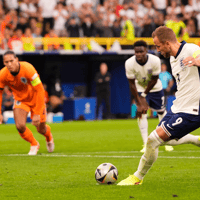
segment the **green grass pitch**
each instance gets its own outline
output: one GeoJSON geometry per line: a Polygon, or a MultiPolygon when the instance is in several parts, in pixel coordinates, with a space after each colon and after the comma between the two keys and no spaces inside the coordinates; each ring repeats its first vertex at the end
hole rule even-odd
{"type": "MultiPolygon", "coordinates": [[[[52,131],[55,143],[55,152],[51,154],[47,153],[45,140],[43,136],[37,133],[35,128],[30,124],[27,125],[33,132],[34,135],[40,143],[40,149],[37,156],[28,156],[29,144],[20,138],[14,125],[0,125],[0,200],[33,200],[37,199],[46,200],[124,200],[132,199],[139,200],[165,200],[175,199],[194,200],[199,199],[200,173],[200,148],[189,144],[185,145],[175,146],[173,152],[165,152],[164,147],[160,147],[158,160],[154,164],[146,176],[142,185],[134,186],[98,185],[94,177],[96,167],[102,163],[109,162],[113,164],[117,167],[119,174],[117,182],[125,178],[130,174],[134,173],[137,168],[141,155],[139,151],[142,147],[142,139],[135,119],[129,120],[81,121],[65,122],[61,124],[51,124],[52,131]]],[[[154,129],[158,123],[158,119],[149,119],[149,133],[154,129]]],[[[200,130],[196,130],[193,134],[200,135],[200,130]]]]}

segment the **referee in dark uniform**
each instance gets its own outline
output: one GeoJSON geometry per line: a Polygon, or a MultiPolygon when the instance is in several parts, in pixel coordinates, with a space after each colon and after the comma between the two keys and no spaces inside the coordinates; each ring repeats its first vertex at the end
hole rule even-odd
{"type": "Polygon", "coordinates": [[[97,99],[96,116],[97,120],[98,118],[99,112],[99,108],[102,102],[103,99],[105,102],[106,107],[106,111],[107,111],[105,116],[107,119],[111,118],[110,99],[110,84],[111,76],[109,72],[108,73],[108,68],[106,63],[101,63],[100,66],[100,71],[96,74],[95,78],[96,86],[97,99]]]}

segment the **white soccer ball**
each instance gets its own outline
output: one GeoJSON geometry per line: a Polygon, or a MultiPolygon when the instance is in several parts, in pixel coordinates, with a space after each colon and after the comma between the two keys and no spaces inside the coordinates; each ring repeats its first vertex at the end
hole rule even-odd
{"type": "Polygon", "coordinates": [[[113,164],[109,163],[104,163],[100,165],[99,165],[96,170],[95,173],[95,177],[96,181],[100,184],[112,184],[116,182],[118,177],[118,171],[117,169],[113,164]]]}

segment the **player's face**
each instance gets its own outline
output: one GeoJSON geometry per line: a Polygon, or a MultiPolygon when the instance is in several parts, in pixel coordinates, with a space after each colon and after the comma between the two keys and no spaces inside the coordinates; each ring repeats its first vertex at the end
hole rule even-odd
{"type": "Polygon", "coordinates": [[[153,40],[157,50],[159,52],[166,58],[169,58],[170,56],[171,48],[170,50],[170,45],[167,43],[169,42],[161,43],[157,37],[154,37],[153,40]]]}
{"type": "Polygon", "coordinates": [[[19,65],[18,58],[11,54],[8,54],[3,57],[3,62],[4,64],[11,73],[14,72],[18,72],[19,70],[19,65]]]}
{"type": "Polygon", "coordinates": [[[135,52],[136,60],[141,63],[142,63],[146,62],[147,58],[146,53],[147,55],[147,49],[143,46],[138,46],[134,48],[135,52]]]}

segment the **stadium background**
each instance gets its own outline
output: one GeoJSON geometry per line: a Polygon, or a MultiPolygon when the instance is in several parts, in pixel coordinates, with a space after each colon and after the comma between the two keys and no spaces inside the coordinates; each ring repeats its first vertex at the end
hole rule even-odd
{"type": "MultiPolygon", "coordinates": [[[[143,39],[150,45],[149,52],[158,55],[153,45],[153,41],[150,37],[153,30],[160,25],[167,25],[173,28],[179,27],[177,34],[180,40],[184,39],[188,42],[193,42],[199,45],[199,36],[200,2],[197,0],[175,0],[171,1],[143,0],[86,0],[50,0],[0,0],[1,27],[1,45],[0,53],[2,54],[9,49],[14,50],[21,60],[27,61],[34,65],[40,75],[43,82],[48,84],[56,79],[56,75],[60,77],[64,93],[69,99],[73,94],[75,86],[86,86],[86,97],[95,97],[95,84],[94,80],[95,74],[99,69],[100,63],[106,62],[112,77],[111,80],[111,112],[116,116],[130,116],[131,106],[131,100],[128,82],[125,76],[124,63],[126,59],[133,55],[132,45],[136,40],[143,39]],[[63,29],[59,30],[56,26],[56,14],[59,10],[58,3],[61,3],[66,15],[64,19],[63,29]],[[130,29],[125,26],[127,20],[131,21],[133,29],[131,37],[121,32],[130,29]],[[74,18],[76,20],[75,25],[77,28],[72,31],[69,27],[74,18]],[[88,27],[93,28],[85,30],[83,25],[88,23],[88,17],[90,22],[88,27]],[[117,42],[117,48],[112,49],[112,45],[117,42]],[[114,29],[116,21],[119,25],[114,29]],[[39,35],[36,29],[40,29],[39,35]]],[[[161,57],[162,61],[166,63],[170,72],[169,62],[161,57]]]]}

